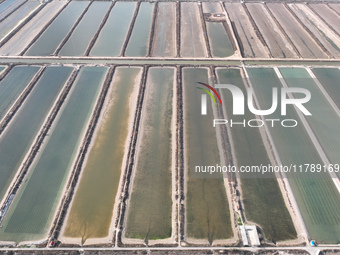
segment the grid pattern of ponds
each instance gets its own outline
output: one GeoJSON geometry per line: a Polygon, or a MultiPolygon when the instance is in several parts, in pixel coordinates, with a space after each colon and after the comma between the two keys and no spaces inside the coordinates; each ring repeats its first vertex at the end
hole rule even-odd
{"type": "MultiPolygon", "coordinates": [[[[263,4],[174,2],[64,1],[47,3],[6,0],[0,4],[1,33],[0,56],[22,55],[38,58],[11,66],[0,73],[0,123],[2,130],[0,136],[0,224],[0,241],[21,242],[40,242],[55,237],[66,243],[85,244],[100,243],[157,245],[178,245],[182,240],[190,244],[223,244],[236,241],[238,204],[244,207],[245,222],[256,223],[263,232],[265,241],[284,241],[296,238],[295,219],[285,202],[286,192],[272,174],[270,178],[253,180],[240,174],[240,186],[234,187],[233,177],[226,179],[220,174],[214,177],[195,175],[196,166],[213,165],[232,162],[236,164],[266,164],[273,162],[271,148],[278,152],[278,160],[284,164],[325,163],[324,155],[332,164],[339,164],[339,141],[337,134],[339,119],[339,68],[286,68],[250,68],[242,69],[250,76],[248,82],[241,81],[240,62],[225,62],[235,68],[222,66],[221,62],[208,60],[213,57],[224,59],[234,56],[263,57],[336,58],[340,56],[340,44],[336,34],[338,28],[334,22],[335,7],[324,5],[319,11],[304,4],[263,4]],[[288,130],[279,126],[267,129],[217,129],[212,126],[213,118],[230,116],[230,93],[222,91],[223,108],[208,98],[207,116],[201,116],[201,102],[202,90],[197,89],[197,81],[212,84],[216,82],[236,83],[244,92],[247,86],[253,87],[260,107],[268,108],[271,103],[270,88],[285,86],[309,89],[314,98],[305,106],[314,113],[303,122],[293,107],[288,107],[287,118],[298,119],[300,125],[288,130]],[[99,58],[82,60],[83,65],[75,65],[76,60],[57,57],[88,56],[99,58]],[[99,57],[122,57],[114,63],[124,65],[115,68],[99,57]],[[56,65],[41,64],[40,56],[56,56],[53,60],[56,65]],[[182,59],[187,62],[143,59],[154,56],[182,59]],[[230,137],[228,145],[221,137],[226,131],[230,137]],[[324,20],[319,17],[321,13],[333,13],[324,20]],[[305,50],[304,42],[310,42],[311,52],[305,50]],[[272,138],[268,146],[265,133],[272,138]],[[284,82],[278,78],[278,72],[283,76],[284,82]],[[278,23],[288,17],[283,25],[278,23]],[[267,29],[267,22],[274,24],[267,29]],[[275,43],[273,37],[281,39],[275,43]],[[157,67],[148,65],[166,65],[157,67]],[[317,80],[312,80],[313,73],[317,80]]],[[[310,237],[321,243],[340,243],[340,207],[339,182],[327,172],[320,174],[319,178],[290,174],[289,182],[310,237]]],[[[278,110],[270,117],[280,118],[278,110]]],[[[246,117],[256,117],[248,112],[246,117]]]]}

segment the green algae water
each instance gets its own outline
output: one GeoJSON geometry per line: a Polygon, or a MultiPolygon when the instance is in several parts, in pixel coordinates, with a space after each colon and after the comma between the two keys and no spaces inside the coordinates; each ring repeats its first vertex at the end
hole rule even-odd
{"type": "Polygon", "coordinates": [[[210,42],[210,46],[212,53],[213,57],[228,57],[234,54],[234,51],[233,46],[222,23],[212,22],[206,22],[207,31],[208,33],[208,37],[210,42]]]}
{"type": "Polygon", "coordinates": [[[42,76],[6,129],[0,138],[0,176],[0,198],[2,199],[11,181],[18,169],[21,163],[32,144],[34,139],[48,114],[62,87],[71,73],[72,68],[68,67],[47,67],[42,76]]]}
{"type": "Polygon", "coordinates": [[[306,120],[307,120],[314,133],[331,164],[340,164],[340,138],[339,134],[340,119],[338,114],[330,104],[327,98],[318,87],[314,80],[308,73],[306,69],[300,68],[279,68],[280,71],[289,87],[298,87],[307,89],[312,95],[310,100],[303,105],[311,112],[312,116],[306,116],[306,120]]]}
{"type": "Polygon", "coordinates": [[[15,101],[24,90],[31,80],[35,74],[39,69],[39,67],[33,66],[19,66],[13,68],[0,83],[0,120],[2,119],[15,101]]]}
{"type": "Polygon", "coordinates": [[[133,183],[133,189],[129,205],[126,232],[125,237],[132,238],[147,239],[149,240],[170,238],[172,230],[172,176],[171,172],[172,166],[172,152],[171,148],[172,144],[172,110],[173,102],[174,68],[150,68],[146,85],[144,109],[139,141],[140,141],[136,168],[136,172],[133,183]]]}
{"type": "Polygon", "coordinates": [[[122,168],[125,150],[125,145],[128,138],[128,127],[131,126],[129,119],[135,111],[136,103],[136,96],[131,95],[139,85],[141,74],[141,68],[117,68],[114,75],[109,94],[107,96],[105,108],[102,111],[102,123],[97,128],[97,133],[95,137],[86,162],[83,171],[71,208],[65,228],[64,235],[68,237],[80,238],[83,243],[89,238],[101,238],[109,235],[109,230],[112,219],[114,206],[122,168]]]}
{"type": "Polygon", "coordinates": [[[136,3],[132,2],[116,2],[102,30],[99,35],[95,44],[90,53],[90,56],[119,56],[121,52],[125,39],[127,35],[130,23],[133,16],[136,5],[136,3]]]}
{"type": "MultiPolygon", "coordinates": [[[[242,198],[245,208],[245,212],[247,220],[257,223],[263,230],[266,239],[274,242],[296,238],[296,232],[288,210],[286,206],[279,186],[274,173],[269,173],[265,178],[262,174],[240,173],[242,198]]],[[[232,137],[235,156],[238,166],[267,165],[271,163],[262,139],[259,129],[253,127],[233,126],[230,130],[232,137]]],[[[218,79],[220,84],[232,84],[237,86],[245,93],[246,90],[239,69],[221,69],[217,70],[218,79]]],[[[241,122],[245,119],[255,119],[255,116],[248,110],[244,116],[232,116],[232,104],[233,100],[230,92],[225,89],[220,89],[223,98],[224,110],[226,111],[228,118],[232,118],[236,122],[241,122]]]]}
{"type": "MultiPolygon", "coordinates": [[[[340,229],[340,195],[328,173],[288,173],[289,181],[311,239],[315,239],[318,243],[339,243],[340,229]]],[[[299,123],[295,128],[286,128],[276,124],[272,129],[270,126],[270,132],[282,163],[284,165],[297,164],[295,165],[312,164],[323,164],[323,163],[315,148],[315,147],[292,105],[287,105],[287,114],[284,119],[296,119],[299,123]]],[[[272,87],[280,88],[281,84],[273,69],[269,68],[246,68],[260,105],[261,109],[268,109],[272,101],[272,87]]],[[[282,119],[279,108],[273,113],[267,117],[271,119],[282,119]]]]}
{"type": "Polygon", "coordinates": [[[217,143],[216,130],[213,126],[213,118],[212,105],[208,102],[207,109],[207,115],[201,116],[201,97],[202,91],[197,88],[197,81],[208,83],[208,70],[201,68],[183,68],[184,111],[184,124],[185,128],[184,133],[185,141],[184,145],[185,151],[185,170],[188,176],[186,202],[186,223],[187,235],[194,238],[205,239],[211,243],[215,240],[220,239],[226,239],[233,236],[228,202],[222,174],[218,174],[218,177],[212,178],[205,174],[195,173],[195,166],[208,166],[221,164],[220,154],[217,143]]]}
{"type": "Polygon", "coordinates": [[[48,232],[57,208],[69,172],[72,168],[74,159],[77,155],[77,151],[87,127],[88,120],[89,120],[107,70],[107,68],[101,67],[84,67],[80,72],[70,93],[58,115],[53,125],[27,175],[25,181],[21,186],[14,198],[9,210],[5,216],[0,233],[0,240],[20,242],[21,241],[39,240],[45,238],[48,232]]]}
{"type": "Polygon", "coordinates": [[[340,88],[339,84],[340,76],[340,70],[337,68],[313,68],[312,70],[315,75],[322,85],[339,109],[340,109],[340,88]]]}

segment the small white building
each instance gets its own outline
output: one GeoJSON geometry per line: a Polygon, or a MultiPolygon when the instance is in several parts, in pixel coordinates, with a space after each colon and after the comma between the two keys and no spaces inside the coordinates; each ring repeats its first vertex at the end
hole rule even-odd
{"type": "Polygon", "coordinates": [[[239,226],[241,234],[242,240],[244,246],[260,246],[260,241],[259,239],[257,230],[255,225],[244,225],[240,226],[239,226]]]}

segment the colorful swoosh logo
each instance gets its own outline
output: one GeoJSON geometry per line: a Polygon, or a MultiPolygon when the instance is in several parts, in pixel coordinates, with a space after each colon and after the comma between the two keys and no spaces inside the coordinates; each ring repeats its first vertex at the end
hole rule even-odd
{"type": "MultiPolygon", "coordinates": [[[[211,86],[207,84],[201,82],[197,82],[197,83],[202,85],[205,86],[211,90],[212,90],[219,100],[219,101],[222,106],[222,102],[220,97],[216,90],[211,86]]],[[[213,100],[215,102],[215,106],[217,104],[215,99],[211,92],[203,88],[197,87],[197,88],[202,90],[206,92],[206,93],[210,95],[210,96],[213,100]]]]}

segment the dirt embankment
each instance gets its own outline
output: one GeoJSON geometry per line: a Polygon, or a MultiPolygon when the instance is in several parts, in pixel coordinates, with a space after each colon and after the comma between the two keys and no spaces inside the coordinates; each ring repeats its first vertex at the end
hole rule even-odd
{"type": "Polygon", "coordinates": [[[8,67],[3,70],[0,75],[0,80],[1,82],[3,78],[11,71],[14,66],[13,64],[9,64],[8,67]]]}
{"type": "MultiPolygon", "coordinates": [[[[233,31],[236,31],[236,27],[235,30],[233,26],[235,24],[232,22],[231,21],[232,31],[225,20],[224,22],[222,22],[223,25],[226,31],[230,41],[231,41],[233,48],[233,49],[235,52],[239,49],[238,48],[234,39],[233,35],[233,31]]],[[[237,38],[236,36],[236,32],[235,35],[236,39],[237,38]]]]}
{"type": "Polygon", "coordinates": [[[158,2],[155,2],[155,6],[154,6],[152,22],[151,29],[149,36],[149,41],[148,48],[147,57],[151,57],[152,53],[153,45],[155,43],[154,40],[155,29],[157,16],[158,8],[158,2]]]}
{"type": "Polygon", "coordinates": [[[121,57],[125,56],[125,52],[131,36],[134,26],[140,7],[141,3],[140,0],[137,4],[133,17],[131,21],[129,29],[124,42],[122,48],[121,52],[119,56],[120,57],[121,57]]]}
{"type": "Polygon", "coordinates": [[[176,133],[176,139],[177,143],[176,150],[177,150],[176,155],[176,182],[178,183],[177,187],[178,187],[176,200],[178,201],[178,226],[179,238],[178,236],[180,242],[184,241],[185,229],[185,206],[184,199],[185,201],[184,177],[185,173],[184,172],[184,128],[183,117],[184,119],[183,110],[183,98],[182,75],[182,67],[177,65],[177,75],[176,73],[177,81],[177,87],[176,91],[177,95],[177,110],[176,133]]]}
{"type": "Polygon", "coordinates": [[[226,16],[225,15],[225,19],[222,23],[227,33],[229,39],[232,44],[234,52],[235,52],[239,51],[241,56],[243,57],[244,53],[243,52],[243,46],[237,31],[237,29],[234,22],[233,23],[229,15],[229,14],[226,10],[225,3],[221,3],[221,7],[226,16]],[[230,26],[228,25],[229,23],[230,25],[230,26]]]}
{"type": "MultiPolygon", "coordinates": [[[[28,156],[21,168],[19,173],[17,175],[16,179],[8,190],[7,196],[5,201],[3,205],[5,205],[12,194],[16,194],[22,183],[28,171],[44,140],[51,126],[66,98],[71,88],[76,76],[78,72],[78,68],[72,72],[72,73],[64,89],[61,94],[50,115],[47,119],[40,133],[37,137],[33,146],[30,151],[28,156]]],[[[42,67],[36,75],[36,81],[40,76],[43,71],[42,67]],[[37,76],[40,72],[40,74],[38,78],[37,76]]]]}
{"type": "Polygon", "coordinates": [[[59,15],[71,2],[72,1],[69,1],[60,9],[50,21],[46,23],[46,25],[41,30],[33,39],[25,48],[19,55],[19,56],[23,56],[27,51],[36,41],[46,30],[59,15]]]}
{"type": "Polygon", "coordinates": [[[78,18],[74,24],[71,29],[58,46],[56,50],[55,50],[53,54],[54,56],[58,55],[58,54],[62,48],[66,43],[69,39],[78,25],[85,15],[92,4],[93,2],[93,0],[87,5],[87,6],[82,13],[78,18]]]}
{"type": "MultiPolygon", "coordinates": [[[[236,212],[237,207],[242,206],[238,196],[236,196],[237,192],[237,181],[235,173],[230,173],[226,176],[224,176],[225,186],[226,191],[228,200],[233,233],[234,233],[234,237],[230,240],[230,244],[237,245],[238,239],[238,229],[237,231],[238,223],[238,218],[236,212]]],[[[223,126],[223,127],[219,129],[219,135],[222,147],[221,158],[224,162],[225,165],[235,165],[233,155],[231,136],[227,126],[223,126]]],[[[216,69],[210,65],[210,70],[212,81],[213,79],[214,84],[218,84],[217,76],[216,73],[216,69]]],[[[228,119],[224,114],[222,106],[216,108],[217,110],[217,118],[224,119],[228,119]]]]}
{"type": "Polygon", "coordinates": [[[113,243],[117,242],[118,246],[125,246],[122,242],[122,236],[123,232],[127,206],[127,202],[128,204],[132,172],[135,158],[137,138],[140,125],[141,115],[144,98],[145,87],[146,83],[147,73],[150,66],[145,66],[143,71],[139,90],[138,95],[136,111],[134,117],[132,133],[129,147],[128,152],[127,161],[125,165],[125,170],[123,174],[122,183],[120,193],[120,200],[118,206],[118,211],[116,220],[115,227],[113,243]]]}
{"type": "Polygon", "coordinates": [[[227,13],[226,20],[222,22],[223,25],[227,33],[229,39],[232,45],[233,49],[235,53],[234,54],[238,52],[239,51],[241,56],[243,57],[243,46],[238,34],[237,29],[234,22],[231,21],[228,14],[227,13]],[[230,27],[229,25],[230,23],[230,27]]]}
{"type": "Polygon", "coordinates": [[[202,4],[200,4],[198,5],[199,13],[200,17],[202,26],[203,32],[204,37],[207,50],[208,54],[208,57],[212,58],[210,43],[208,37],[207,29],[206,24],[206,23],[203,13],[203,9],[202,4]]]}
{"type": "MultiPolygon", "coordinates": [[[[236,42],[239,45],[241,57],[244,58],[245,56],[244,47],[241,39],[239,35],[236,27],[234,22],[232,21],[230,21],[231,25],[231,28],[234,34],[235,34],[236,42]]],[[[236,47],[234,42],[232,39],[233,45],[234,50],[235,52],[235,47],[236,47]]],[[[225,29],[227,25],[227,24],[224,23],[225,29]]]]}
{"type": "MultiPolygon", "coordinates": [[[[0,77],[0,82],[2,81],[13,68],[16,65],[10,64],[1,72],[0,77]]],[[[0,135],[1,135],[4,129],[4,122],[6,118],[6,115],[3,119],[2,121],[0,118],[0,135]]],[[[9,121],[9,119],[6,124],[5,123],[5,127],[9,121]]]]}
{"type": "Polygon", "coordinates": [[[176,2],[176,44],[177,52],[176,57],[180,57],[181,45],[181,40],[180,36],[181,32],[181,19],[180,10],[181,12],[180,1],[176,2]]]}
{"type": "MultiPolygon", "coordinates": [[[[223,155],[225,160],[227,164],[233,165],[234,163],[231,146],[230,136],[228,132],[226,124],[221,130],[222,146],[224,149],[223,151],[224,155],[223,155]]],[[[218,84],[217,76],[216,74],[216,70],[214,67],[210,66],[210,71],[214,84],[218,84]]],[[[217,108],[217,118],[224,119],[226,119],[223,112],[222,106],[218,107],[217,108]]],[[[231,175],[228,175],[229,180],[231,183],[235,182],[236,178],[237,177],[233,174],[229,174],[231,175]]]]}
{"type": "MultiPolygon", "coordinates": [[[[10,110],[1,122],[0,125],[0,134],[2,134],[2,133],[13,117],[25,100],[41,76],[45,68],[46,67],[43,67],[39,69],[39,70],[34,76],[23,92],[13,105],[10,110]]],[[[10,66],[6,71],[5,75],[11,70],[13,66],[10,66]]]]}
{"type": "MultiPolygon", "coordinates": [[[[135,251],[128,250],[76,250],[72,251],[68,250],[59,250],[55,249],[38,251],[36,250],[9,251],[0,251],[0,254],[13,255],[22,255],[26,254],[33,255],[52,255],[56,254],[61,255],[81,255],[79,254],[88,255],[144,255],[148,254],[153,255],[208,255],[206,254],[215,255],[221,254],[230,255],[234,255],[238,254],[249,255],[257,254],[259,255],[282,254],[292,254],[309,255],[309,253],[303,250],[291,250],[287,251],[278,249],[266,250],[260,250],[256,252],[244,249],[240,250],[236,248],[231,250],[227,250],[222,248],[218,250],[212,250],[208,248],[207,249],[187,250],[173,250],[169,249],[163,250],[147,250],[149,249],[141,250],[136,249],[135,251]]],[[[337,254],[338,250],[327,250],[325,254],[337,254]]]]}
{"type": "Polygon", "coordinates": [[[60,206],[50,231],[49,236],[57,239],[58,237],[65,219],[75,191],[86,155],[90,144],[94,134],[95,129],[99,119],[101,111],[103,107],[106,96],[110,86],[115,68],[113,65],[109,70],[106,76],[101,93],[99,96],[94,112],[87,130],[82,144],[69,180],[65,190],[66,190],[60,206]]]}
{"type": "Polygon", "coordinates": [[[106,23],[107,20],[111,13],[112,9],[116,3],[116,1],[113,1],[110,6],[97,30],[95,34],[91,40],[85,52],[84,56],[89,56],[90,52],[92,49],[97,40],[100,33],[106,23]]]}

